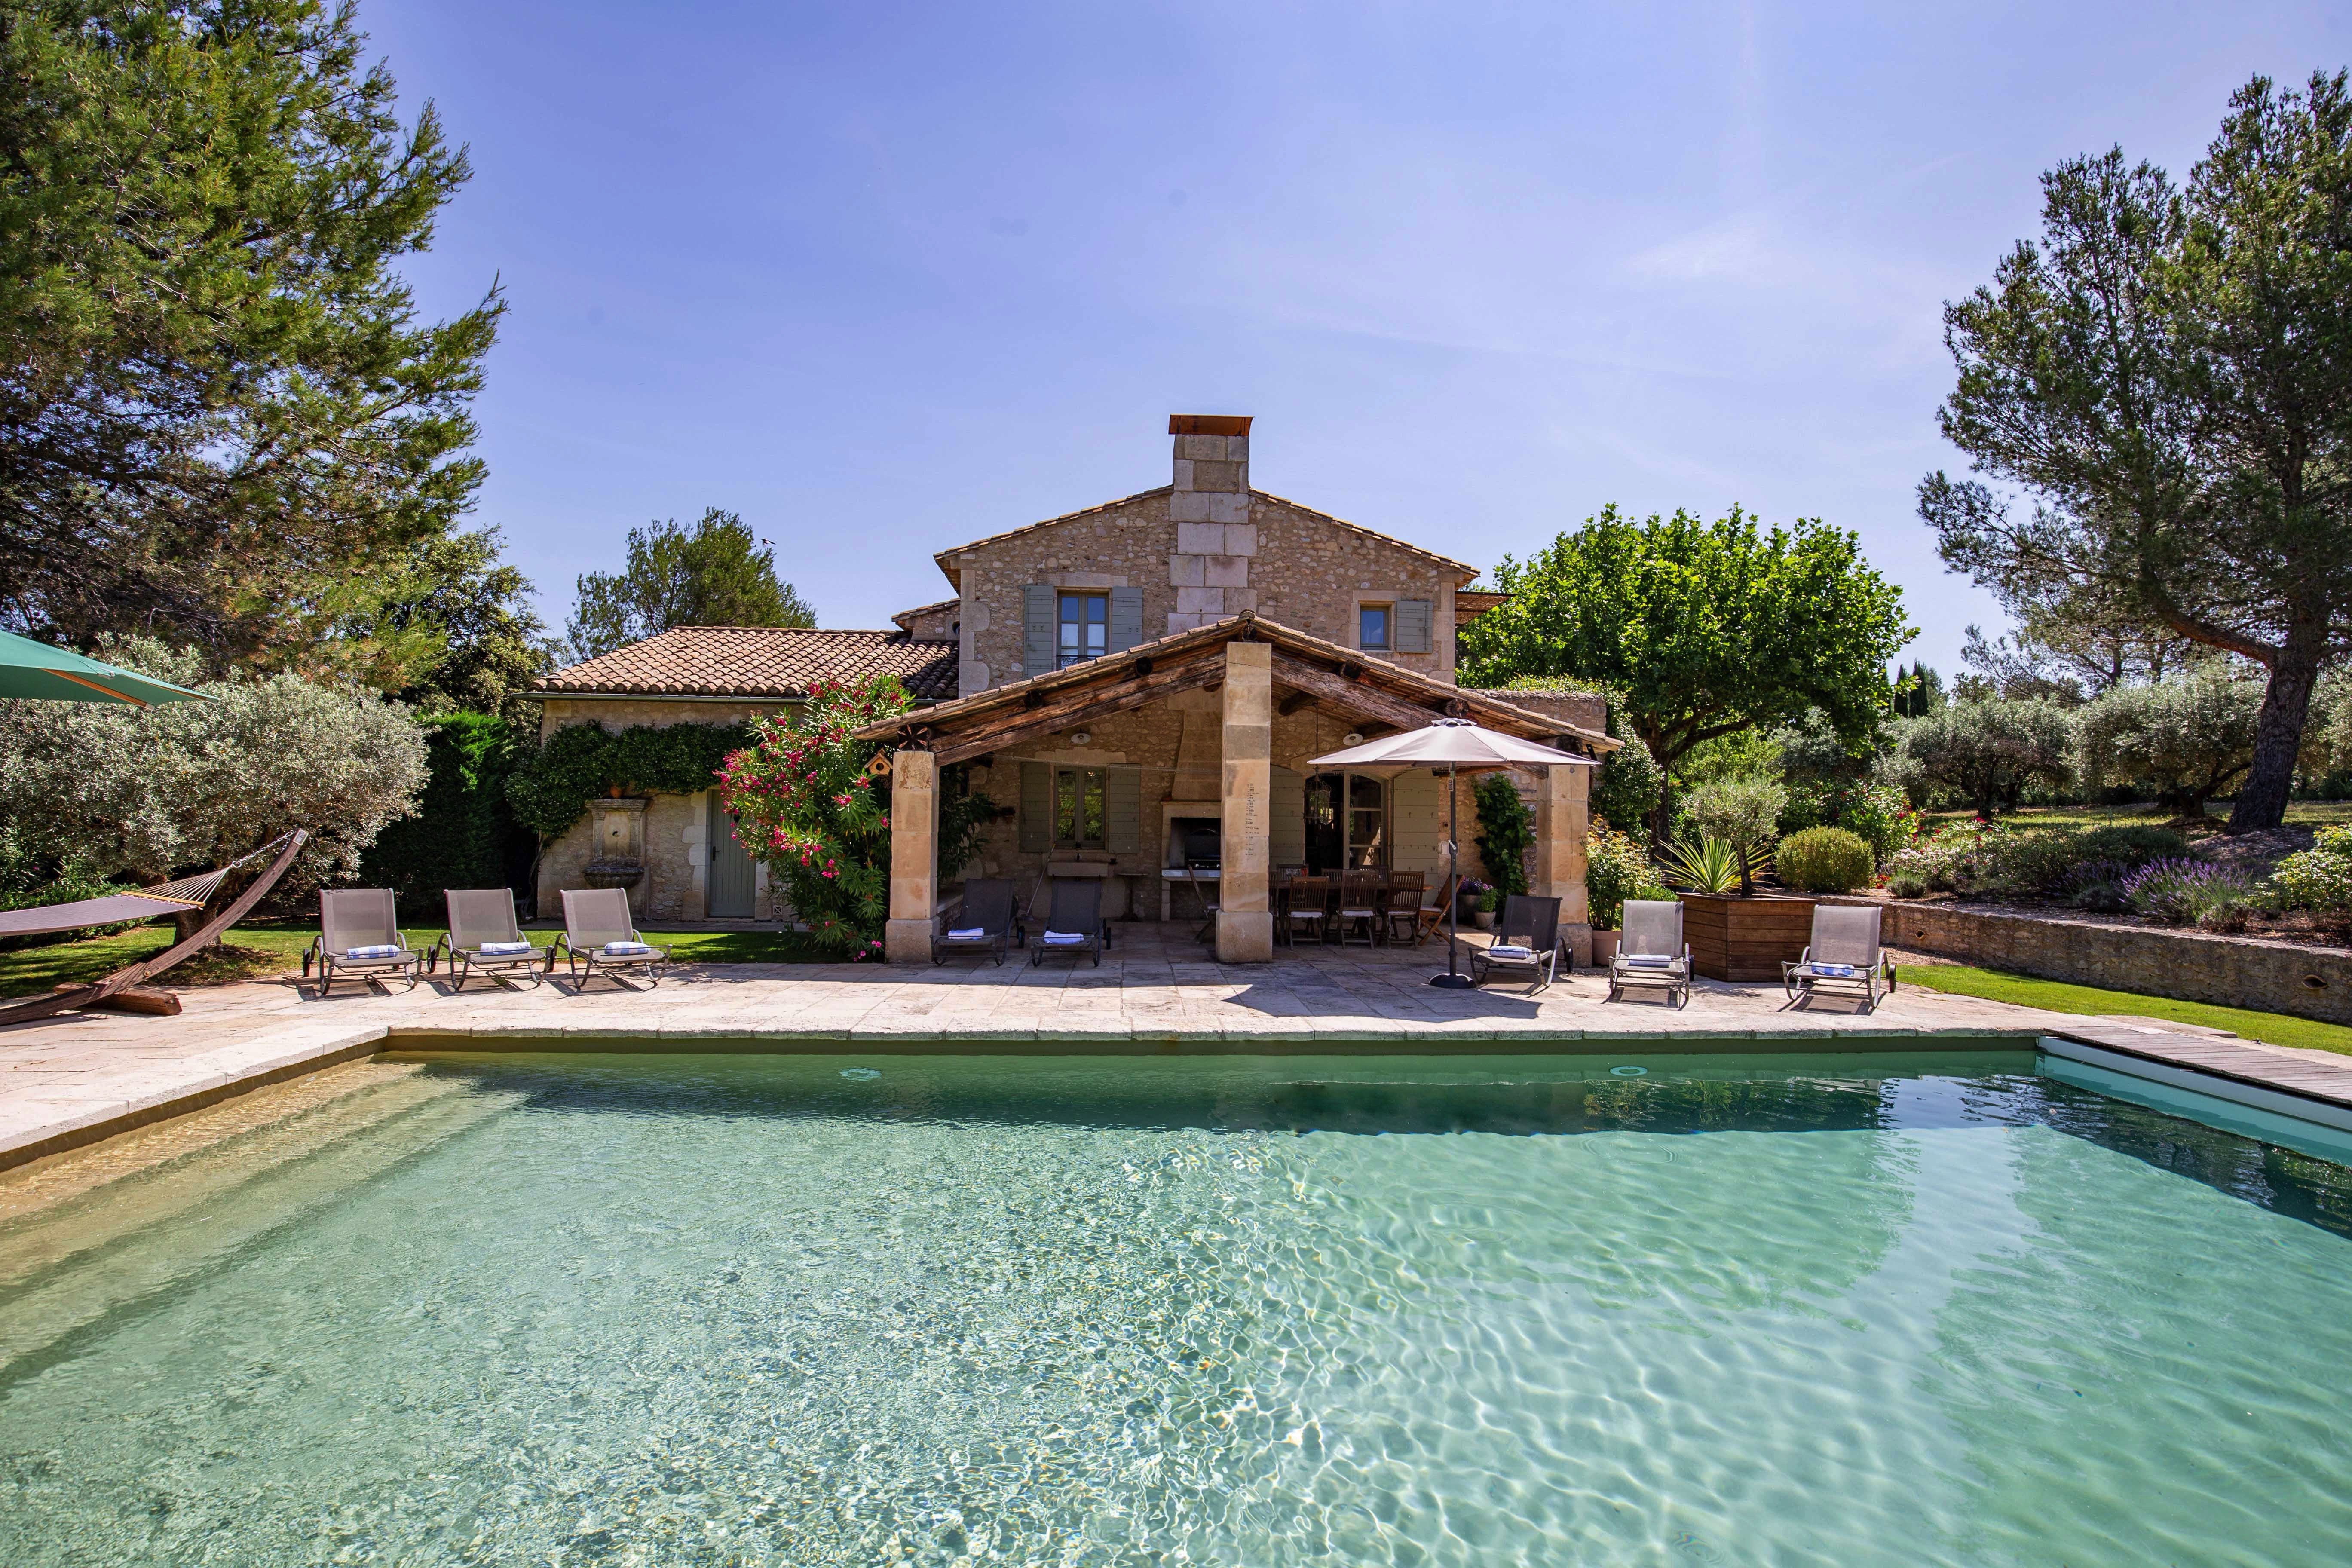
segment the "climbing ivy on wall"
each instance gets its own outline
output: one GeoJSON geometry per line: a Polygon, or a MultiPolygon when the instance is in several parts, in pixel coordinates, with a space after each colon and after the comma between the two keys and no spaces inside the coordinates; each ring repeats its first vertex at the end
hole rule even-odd
{"type": "Polygon", "coordinates": [[[746,724],[683,723],[665,726],[635,726],[615,732],[592,723],[561,728],[520,762],[506,782],[507,797],[517,821],[546,839],[560,836],[584,814],[590,801],[617,788],[625,796],[655,794],[690,795],[713,786],[728,754],[752,740],[746,724]]]}

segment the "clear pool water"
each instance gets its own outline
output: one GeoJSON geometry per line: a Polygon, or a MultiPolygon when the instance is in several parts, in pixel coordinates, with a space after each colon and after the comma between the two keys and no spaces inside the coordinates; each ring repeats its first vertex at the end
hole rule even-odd
{"type": "Polygon", "coordinates": [[[2312,1564],[2352,1561],[2346,1385],[2352,1368],[2352,1173],[2037,1075],[2032,1057],[1541,1059],[530,1057],[370,1066],[210,1136],[0,1180],[0,1559],[11,1563],[1363,1563],[2312,1564]]]}

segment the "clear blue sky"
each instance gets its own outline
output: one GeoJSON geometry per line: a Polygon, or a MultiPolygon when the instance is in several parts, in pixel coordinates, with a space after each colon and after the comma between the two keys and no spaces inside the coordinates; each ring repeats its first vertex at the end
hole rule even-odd
{"type": "Polygon", "coordinates": [[[2000,619],[1983,595],[1941,571],[1911,497],[1925,471],[1964,466],[1932,424],[1949,378],[1937,313],[2037,225],[2039,172],[2113,142],[2184,174],[2251,72],[2294,79],[2352,62],[2352,6],[2322,4],[1846,5],[716,5],[363,0],[362,18],[412,103],[433,98],[478,171],[415,271],[426,302],[446,312],[501,276],[512,306],[479,408],[491,476],[481,500],[559,629],[578,571],[616,563],[629,526],[720,504],[753,521],[827,626],[868,626],[947,591],[929,558],[940,547],[1166,481],[1169,412],[1251,413],[1257,485],[1480,564],[1534,549],[1601,507],[1820,516],[1861,532],[1870,557],[1905,586],[1922,655],[1950,675],[1965,625],[2000,619]]]}

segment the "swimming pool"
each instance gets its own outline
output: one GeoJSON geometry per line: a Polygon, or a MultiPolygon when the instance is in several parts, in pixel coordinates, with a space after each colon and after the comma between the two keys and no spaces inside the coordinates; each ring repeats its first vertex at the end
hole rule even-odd
{"type": "Polygon", "coordinates": [[[2030,1053],[1870,1058],[467,1057],[338,1068],[178,1131],[0,1177],[0,1540],[12,1564],[371,1563],[2304,1563],[2352,1560],[2341,1394],[2352,1354],[2352,1171],[2046,1076],[2030,1053]]]}

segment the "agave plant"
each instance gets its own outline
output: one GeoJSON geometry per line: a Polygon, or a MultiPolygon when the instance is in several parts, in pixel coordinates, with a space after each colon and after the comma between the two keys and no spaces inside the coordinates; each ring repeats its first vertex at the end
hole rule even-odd
{"type": "Polygon", "coordinates": [[[1718,837],[1706,835],[1694,845],[1686,839],[1667,845],[1661,859],[1672,877],[1689,884],[1691,890],[1706,894],[1728,894],[1740,889],[1747,879],[1769,863],[1769,850],[1751,847],[1744,856],[1737,845],[1718,837]]]}

